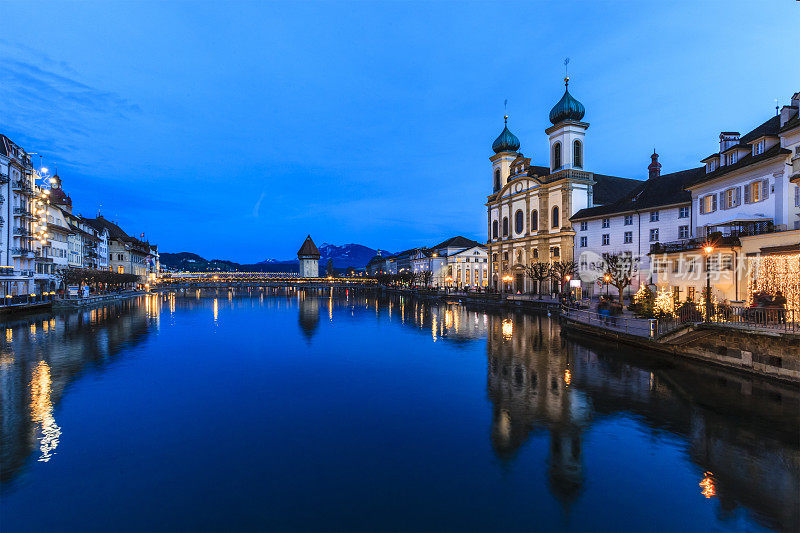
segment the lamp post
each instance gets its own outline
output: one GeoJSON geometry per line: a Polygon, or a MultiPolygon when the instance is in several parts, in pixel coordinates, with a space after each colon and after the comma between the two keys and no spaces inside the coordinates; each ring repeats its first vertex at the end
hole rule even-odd
{"type": "Polygon", "coordinates": [[[504,287],[505,291],[506,293],[508,289],[508,284],[513,280],[512,276],[509,274],[507,274],[502,277],[502,280],[506,286],[504,287]]]}
{"type": "Polygon", "coordinates": [[[571,279],[571,275],[567,274],[564,279],[565,279],[565,282],[563,287],[562,288],[562,293],[569,293],[569,283],[571,279]]]}
{"type": "Polygon", "coordinates": [[[604,280],[606,284],[606,293],[607,299],[609,296],[609,282],[611,281],[611,277],[609,274],[605,274],[604,279],[604,280]]]}
{"type": "Polygon", "coordinates": [[[707,322],[709,322],[711,317],[711,297],[710,274],[710,258],[711,254],[714,250],[713,246],[707,245],[703,248],[706,255],[705,269],[706,271],[706,283],[705,306],[706,313],[705,320],[707,322]]]}

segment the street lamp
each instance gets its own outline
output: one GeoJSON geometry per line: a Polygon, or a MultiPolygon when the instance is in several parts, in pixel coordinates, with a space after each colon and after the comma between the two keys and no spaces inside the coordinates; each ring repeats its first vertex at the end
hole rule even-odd
{"type": "Polygon", "coordinates": [[[706,263],[705,267],[706,273],[706,283],[705,306],[706,314],[705,318],[706,322],[710,322],[711,312],[711,298],[710,275],[710,258],[711,254],[714,250],[714,247],[710,244],[706,244],[703,249],[706,255],[706,263]]]}
{"type": "Polygon", "coordinates": [[[609,282],[611,281],[611,277],[609,274],[605,274],[604,279],[606,286],[607,297],[609,297],[609,282]]]}

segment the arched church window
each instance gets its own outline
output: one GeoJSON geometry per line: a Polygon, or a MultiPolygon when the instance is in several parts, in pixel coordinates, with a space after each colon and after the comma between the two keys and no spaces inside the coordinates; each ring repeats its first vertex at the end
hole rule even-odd
{"type": "Polygon", "coordinates": [[[494,180],[494,190],[495,192],[499,190],[500,188],[500,181],[501,183],[500,175],[500,171],[499,169],[495,171],[494,180]]]}
{"type": "Polygon", "coordinates": [[[509,228],[509,224],[508,217],[504,217],[503,220],[503,235],[504,237],[508,236],[509,228]]]}
{"type": "Polygon", "coordinates": [[[575,140],[573,144],[573,167],[578,168],[582,168],[582,145],[579,140],[575,140]]]}
{"type": "Polygon", "coordinates": [[[531,231],[537,231],[538,229],[538,210],[533,210],[531,213],[531,231]]]}
{"type": "Polygon", "coordinates": [[[551,227],[554,228],[558,228],[559,226],[559,207],[555,205],[552,209],[552,220],[551,227]]]}
{"type": "Polygon", "coordinates": [[[562,151],[560,142],[556,142],[553,146],[553,171],[558,170],[562,165],[561,160],[562,162],[562,151]]]}
{"type": "Polygon", "coordinates": [[[498,238],[498,222],[499,221],[495,220],[492,223],[492,238],[494,238],[494,239],[498,238]]]}
{"type": "Polygon", "coordinates": [[[524,214],[522,210],[517,210],[515,214],[515,232],[518,234],[522,234],[524,230],[524,214]]]}

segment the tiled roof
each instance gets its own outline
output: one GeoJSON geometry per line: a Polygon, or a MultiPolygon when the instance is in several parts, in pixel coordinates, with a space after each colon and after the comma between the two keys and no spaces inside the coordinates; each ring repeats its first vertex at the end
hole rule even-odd
{"type": "Polygon", "coordinates": [[[134,246],[148,250],[149,250],[150,244],[128,235],[116,224],[100,216],[95,219],[91,219],[85,218],[84,221],[99,231],[103,229],[108,229],[110,240],[115,240],[119,242],[126,242],[134,246]]]}
{"type": "Polygon", "coordinates": [[[658,176],[639,183],[639,186],[615,202],[608,204],[582,209],[573,215],[570,220],[586,219],[604,215],[633,211],[683,203],[689,203],[691,199],[691,192],[684,190],[686,186],[696,180],[706,171],[704,167],[696,168],[658,176]]]}
{"type": "Polygon", "coordinates": [[[756,139],[766,135],[772,135],[777,136],[780,129],[780,116],[777,115],[772,117],[740,138],[739,141],[740,144],[746,144],[756,139]]]}
{"type": "Polygon", "coordinates": [[[704,173],[696,178],[695,182],[689,184],[691,186],[706,182],[752,164],[767,160],[776,156],[792,153],[789,149],[782,148],[778,143],[761,154],[754,156],[752,152],[742,156],[736,163],[722,166],[713,171],[708,173],[704,173]]]}
{"type": "Polygon", "coordinates": [[[593,174],[596,183],[593,187],[593,203],[600,205],[605,205],[615,202],[642,185],[642,180],[633,179],[599,174],[593,174]]]}
{"type": "Polygon", "coordinates": [[[788,120],[780,130],[782,132],[784,132],[794,128],[800,126],[800,113],[792,118],[793,119],[788,120]]]}
{"type": "Polygon", "coordinates": [[[479,244],[477,241],[471,240],[466,238],[462,236],[457,236],[446,240],[442,242],[437,245],[432,247],[432,249],[437,250],[441,248],[451,247],[458,248],[470,248],[479,244]]]}
{"type": "Polygon", "coordinates": [[[304,256],[320,258],[320,253],[309,234],[301,247],[297,253],[298,257],[304,256]]]}

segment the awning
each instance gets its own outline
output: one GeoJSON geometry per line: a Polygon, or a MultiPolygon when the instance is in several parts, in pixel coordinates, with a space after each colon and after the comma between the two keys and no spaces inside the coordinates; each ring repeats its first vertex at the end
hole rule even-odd
{"type": "Polygon", "coordinates": [[[756,215],[739,213],[737,214],[732,214],[731,217],[723,221],[706,225],[710,227],[735,225],[745,223],[757,223],[770,222],[774,219],[761,215],[756,215]]]}

